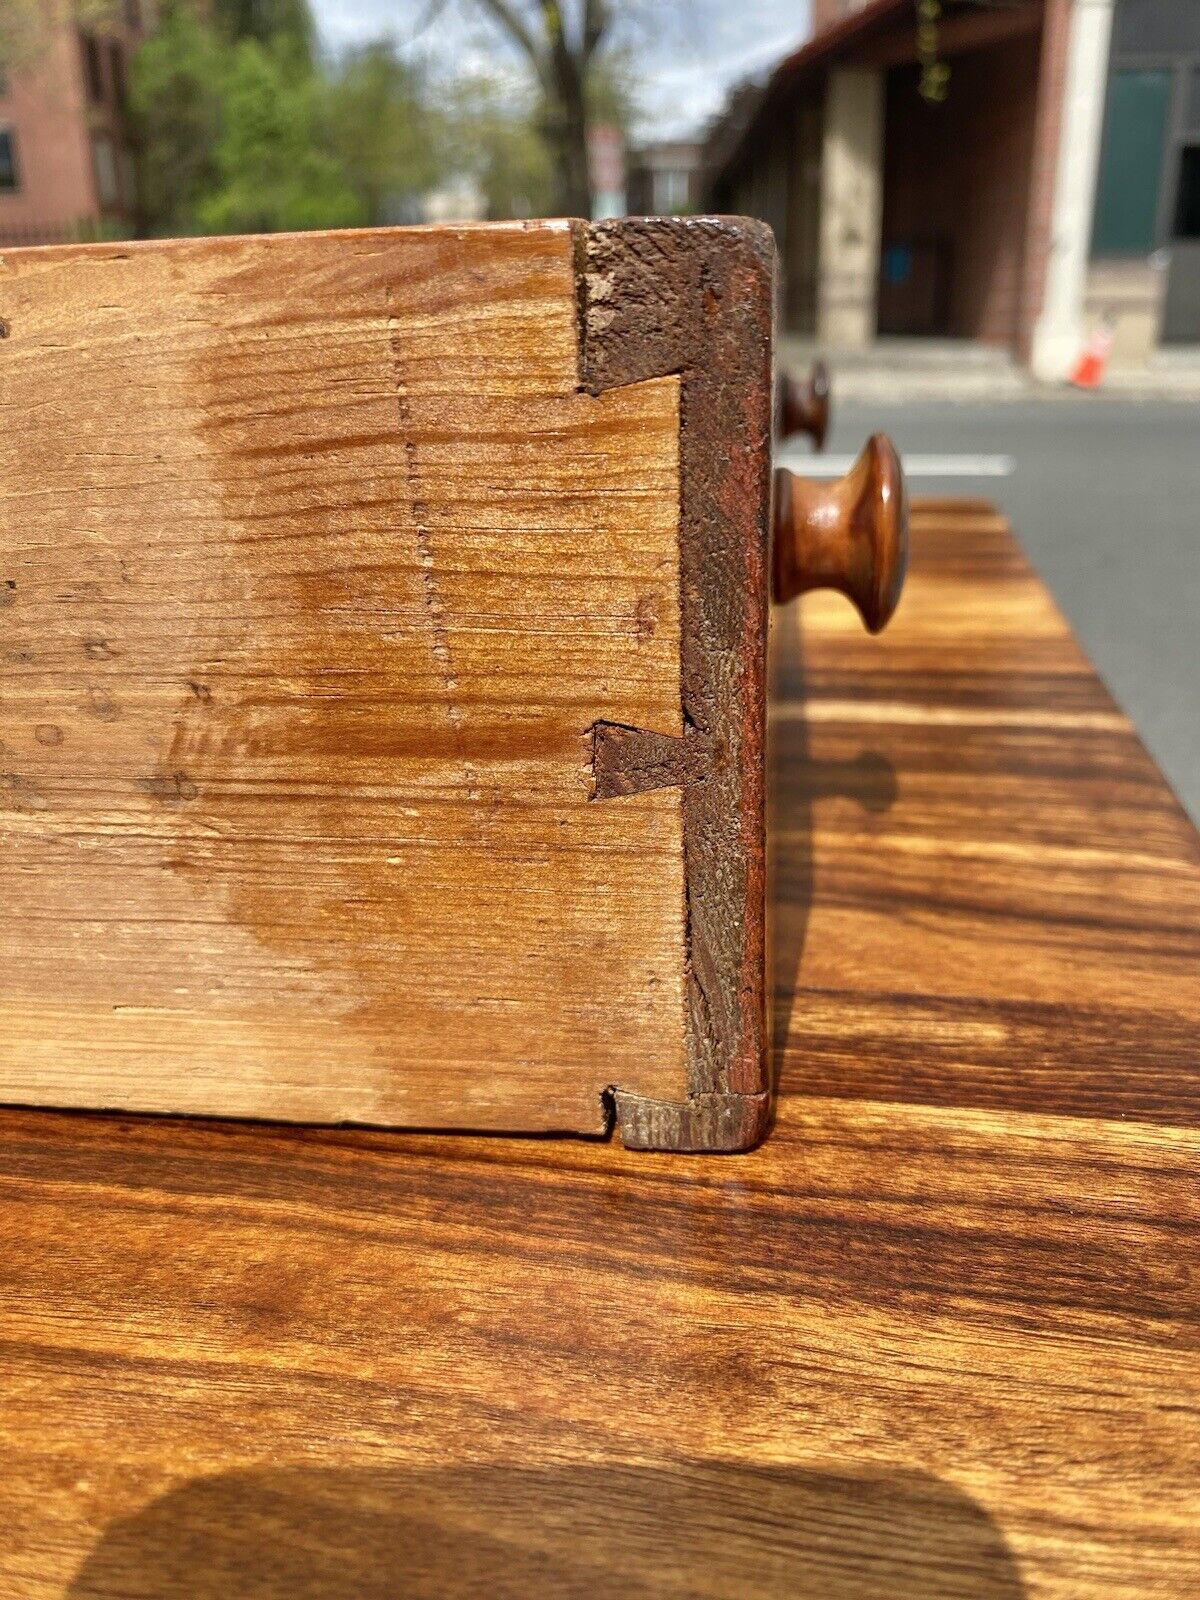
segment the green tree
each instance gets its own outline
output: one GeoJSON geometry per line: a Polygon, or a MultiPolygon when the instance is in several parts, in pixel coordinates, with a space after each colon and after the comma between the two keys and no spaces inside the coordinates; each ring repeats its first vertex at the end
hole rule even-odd
{"type": "Polygon", "coordinates": [[[316,53],[316,30],[308,0],[212,0],[212,16],[219,30],[233,41],[254,40],[267,47],[285,46],[295,59],[313,65],[316,53]]]}
{"type": "Polygon", "coordinates": [[[323,227],[356,224],[370,216],[370,201],[347,177],[342,153],[334,146],[330,86],[313,65],[306,36],[307,5],[278,5],[279,33],[265,41],[251,31],[235,38],[236,29],[249,25],[231,6],[217,7],[215,21],[204,20],[190,0],[169,0],[160,15],[160,25],[138,52],[132,73],[131,107],[138,150],[143,225],[150,233],[177,234],[323,227]]]}
{"type": "MultiPolygon", "coordinates": [[[[503,144],[486,168],[492,177],[484,180],[498,215],[506,191],[518,197],[523,189],[534,187],[542,194],[537,210],[589,216],[593,200],[588,155],[588,127],[608,122],[626,133],[637,115],[632,86],[636,77],[634,44],[638,33],[654,27],[661,0],[459,0],[459,5],[486,18],[524,61],[533,93],[525,115],[489,96],[474,124],[487,132],[495,132],[503,144]],[[531,182],[549,164],[549,186],[531,182]],[[519,172],[514,184],[508,180],[515,164],[519,172]]],[[[422,16],[427,27],[451,0],[429,0],[422,16]]]]}
{"type": "Polygon", "coordinates": [[[253,38],[236,44],[224,82],[220,132],[213,152],[216,183],[197,205],[198,218],[206,231],[219,232],[317,228],[351,225],[363,221],[363,207],[329,146],[328,132],[321,119],[322,89],[315,75],[284,46],[266,47],[253,38]]]}
{"type": "Polygon", "coordinates": [[[330,146],[356,197],[364,220],[373,224],[409,219],[416,211],[417,197],[439,177],[439,150],[446,136],[444,119],[435,117],[427,104],[420,74],[401,59],[388,41],[380,41],[345,55],[332,73],[327,90],[325,121],[330,133],[330,146]]]}
{"type": "Polygon", "coordinates": [[[637,92],[637,70],[635,54],[627,43],[611,47],[593,60],[588,76],[586,90],[586,109],[589,125],[602,123],[617,127],[626,139],[638,119],[640,110],[637,92]]]}
{"type": "Polygon", "coordinates": [[[192,6],[185,1],[168,5],[161,15],[160,26],[141,47],[135,60],[130,87],[130,110],[138,149],[139,195],[144,225],[153,233],[175,235],[196,232],[201,202],[217,187],[219,175],[215,152],[221,129],[225,83],[231,65],[231,49],[224,39],[200,20],[192,6]]]}
{"type": "Polygon", "coordinates": [[[495,80],[480,75],[460,80],[448,93],[446,136],[443,147],[449,168],[473,177],[483,195],[488,218],[526,217],[546,214],[553,209],[554,177],[551,153],[543,137],[535,110],[503,89],[495,80]]]}
{"type": "Polygon", "coordinates": [[[553,179],[553,208],[563,214],[590,216],[592,200],[587,144],[590,87],[614,16],[608,0],[494,0],[472,0],[521,53],[532,71],[539,95],[538,123],[550,157],[553,179]]]}

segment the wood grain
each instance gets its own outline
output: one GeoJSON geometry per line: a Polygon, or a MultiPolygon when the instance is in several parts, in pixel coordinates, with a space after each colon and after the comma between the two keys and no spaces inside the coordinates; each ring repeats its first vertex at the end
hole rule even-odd
{"type": "Polygon", "coordinates": [[[581,393],[576,231],[566,223],[7,252],[0,263],[0,308],[10,329],[0,354],[0,649],[0,837],[7,903],[0,942],[0,1099],[20,1102],[359,1123],[605,1131],[613,1088],[673,1101],[687,1093],[683,828],[678,788],[593,804],[593,726],[602,720],[680,736],[679,377],[581,393]]]}
{"type": "MultiPolygon", "coordinates": [[[[909,591],[869,673],[870,694],[852,688],[865,663],[853,612],[835,597],[811,596],[804,617],[821,642],[811,659],[783,655],[772,704],[778,730],[802,729],[808,753],[807,777],[785,781],[777,798],[781,857],[789,863],[807,811],[819,805],[808,871],[839,886],[804,938],[804,1004],[792,1016],[789,1038],[803,1055],[808,1086],[867,1097],[1195,1124],[1200,1086],[1200,906],[1196,833],[1064,627],[1061,615],[992,510],[938,510],[936,501],[922,511],[922,548],[935,573],[909,591]],[[852,942],[854,970],[879,980],[847,982],[846,942],[852,942]],[[822,797],[823,784],[847,789],[839,804],[822,797]]],[[[787,901],[797,898],[794,863],[777,905],[783,951],[801,942],[787,901]]]]}
{"type": "MultiPolygon", "coordinates": [[[[680,685],[684,730],[675,755],[681,785],[686,896],[688,1100],[654,1098],[620,1086],[614,1096],[617,1126],[627,1147],[736,1150],[755,1145],[768,1126],[773,1104],[768,1046],[765,944],[765,688],[769,600],[767,554],[771,504],[772,358],[775,246],[768,227],[743,218],[632,218],[589,228],[582,280],[583,367],[586,384],[594,393],[675,373],[680,383],[679,473],[680,685]]],[[[650,763],[636,758],[633,771],[653,767],[662,742],[655,740],[650,763]]]]}
{"type": "Polygon", "coordinates": [[[775,867],[781,1093],[776,1131],[751,1155],[722,1159],[624,1152],[617,1144],[392,1135],[14,1112],[0,1113],[0,1588],[4,1600],[370,1600],[404,1594],[771,1596],[818,1600],[1177,1600],[1200,1591],[1200,983],[1200,855],[1195,834],[993,512],[915,507],[910,588],[889,634],[867,641],[846,601],[808,596],[777,638],[782,697],[773,731],[784,826],[775,867]]]}

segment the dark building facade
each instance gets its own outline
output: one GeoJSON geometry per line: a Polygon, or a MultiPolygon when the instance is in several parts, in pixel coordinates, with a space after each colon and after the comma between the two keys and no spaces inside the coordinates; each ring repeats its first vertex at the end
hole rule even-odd
{"type": "MultiPolygon", "coordinates": [[[[742,92],[710,137],[706,162],[708,206],[758,215],[773,226],[781,253],[784,325],[835,348],[860,345],[881,334],[967,339],[1006,347],[1037,368],[1061,373],[1083,338],[1092,206],[1114,0],[928,0],[870,0],[853,7],[826,0],[816,15],[828,25],[779,65],[763,88],[742,92]]],[[[1184,1],[1200,19],[1200,0],[1184,1]]]]}
{"type": "Polygon", "coordinates": [[[1157,344],[1200,344],[1200,0],[1117,0],[1092,231],[1088,299],[1090,312],[1113,328],[1118,354],[1133,360],[1152,351],[1157,344]]]}

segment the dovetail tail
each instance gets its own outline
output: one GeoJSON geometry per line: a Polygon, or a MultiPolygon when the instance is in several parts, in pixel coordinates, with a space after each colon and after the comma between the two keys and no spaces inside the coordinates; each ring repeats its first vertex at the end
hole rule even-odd
{"type": "Polygon", "coordinates": [[[591,727],[593,800],[606,800],[669,787],[689,787],[703,782],[707,776],[710,756],[710,740],[700,735],[676,736],[600,721],[591,727]]]}

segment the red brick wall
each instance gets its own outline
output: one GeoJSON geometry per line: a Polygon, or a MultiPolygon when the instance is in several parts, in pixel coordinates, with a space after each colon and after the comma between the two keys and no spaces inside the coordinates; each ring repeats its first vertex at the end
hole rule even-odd
{"type": "Polygon", "coordinates": [[[883,245],[937,240],[937,251],[946,263],[948,280],[941,327],[929,331],[1014,346],[1019,336],[1024,289],[1025,235],[1034,152],[1039,40],[1035,33],[954,56],[947,100],[932,106],[917,94],[918,70],[914,67],[896,68],[889,75],[886,117],[883,228],[883,245]]]}
{"type": "Polygon", "coordinates": [[[10,130],[14,139],[19,188],[13,192],[0,193],[0,238],[53,237],[58,230],[95,213],[94,185],[85,122],[85,105],[78,52],[73,30],[59,29],[31,63],[7,75],[4,94],[0,96],[0,125],[10,130]]]}
{"type": "Polygon", "coordinates": [[[868,0],[812,0],[812,27],[814,34],[822,31],[852,12],[861,8],[868,0]]]}
{"type": "Polygon", "coordinates": [[[98,104],[90,104],[85,87],[81,46],[76,28],[67,21],[51,28],[27,61],[10,71],[0,83],[0,125],[13,133],[19,186],[14,192],[0,192],[0,243],[47,242],[67,235],[80,224],[95,223],[103,212],[120,231],[132,222],[132,210],[119,198],[106,208],[101,207],[93,161],[93,140],[106,139],[117,160],[126,146],[122,115],[116,101],[110,60],[111,43],[116,40],[124,51],[127,82],[130,58],[140,34],[121,21],[101,35],[104,94],[98,104]]]}

